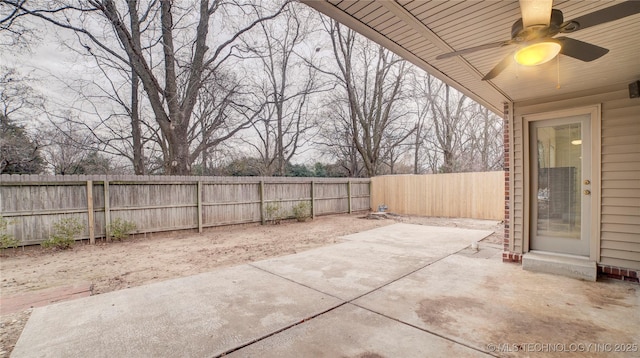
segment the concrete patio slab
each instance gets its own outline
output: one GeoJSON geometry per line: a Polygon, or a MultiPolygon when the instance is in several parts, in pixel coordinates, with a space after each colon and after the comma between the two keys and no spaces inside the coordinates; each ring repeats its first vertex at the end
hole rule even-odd
{"type": "Polygon", "coordinates": [[[575,349],[591,349],[585,352],[597,353],[597,349],[608,349],[607,355],[633,356],[638,354],[640,323],[640,289],[634,284],[580,281],[575,279],[525,271],[518,265],[503,264],[499,259],[500,251],[494,248],[496,254],[488,258],[475,258],[462,252],[448,257],[361,298],[353,302],[354,304],[476,348],[504,356],[526,353],[540,353],[540,349],[553,349],[563,351],[555,353],[563,357],[568,356],[566,350],[575,349]],[[613,351],[617,344],[636,344],[635,353],[613,351]],[[550,346],[531,346],[536,343],[550,346]]]}
{"type": "Polygon", "coordinates": [[[252,267],[244,265],[188,277],[138,287],[61,303],[35,309],[12,353],[12,357],[142,357],[215,356],[313,316],[341,304],[339,300],[293,283],[252,267]]]}
{"type": "Polygon", "coordinates": [[[416,255],[420,257],[443,257],[464,248],[473,242],[477,242],[492,234],[492,231],[484,230],[475,230],[445,227],[405,224],[399,223],[392,225],[378,228],[364,232],[345,236],[342,239],[350,241],[375,243],[379,244],[390,245],[394,248],[400,250],[405,254],[412,255],[416,255]]]}
{"type": "Polygon", "coordinates": [[[344,300],[350,300],[377,288],[426,265],[465,248],[473,242],[478,241],[492,233],[488,231],[473,230],[404,224],[395,224],[354,235],[345,236],[346,242],[300,253],[256,262],[251,265],[344,300]]]}
{"type": "Polygon", "coordinates": [[[487,236],[489,232],[401,224],[351,236],[342,243],[288,256],[57,304],[35,309],[13,352],[13,357],[115,357],[231,356],[248,357],[299,357],[470,356],[529,356],[541,353],[565,357],[586,353],[628,356],[637,355],[640,326],[640,287],[632,284],[600,282],[596,283],[522,270],[521,266],[501,263],[502,246],[481,242],[477,251],[468,245],[487,236]]]}
{"type": "Polygon", "coordinates": [[[489,357],[489,355],[414,328],[377,314],[352,305],[347,304],[311,320],[305,322],[290,329],[232,353],[227,357],[274,357],[283,358],[318,357],[439,357],[446,351],[446,356],[457,357],[489,357]]]}
{"type": "Polygon", "coordinates": [[[405,243],[412,244],[418,243],[424,244],[427,239],[430,247],[435,249],[435,243],[449,243],[454,240],[461,240],[468,243],[472,241],[478,241],[491,234],[493,231],[483,230],[476,230],[438,226],[416,225],[412,224],[396,223],[396,224],[385,226],[370,230],[341,237],[344,240],[399,244],[405,243]]]}

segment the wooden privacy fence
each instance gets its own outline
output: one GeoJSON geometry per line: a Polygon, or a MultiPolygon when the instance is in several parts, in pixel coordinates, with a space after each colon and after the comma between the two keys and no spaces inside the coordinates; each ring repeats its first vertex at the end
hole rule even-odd
{"type": "Polygon", "coordinates": [[[264,223],[267,218],[266,209],[276,207],[286,216],[292,216],[292,208],[302,202],[310,203],[311,216],[369,210],[370,179],[336,178],[229,177],[135,176],[68,176],[0,175],[0,215],[10,221],[8,232],[25,245],[40,243],[50,236],[53,224],[65,217],[75,217],[86,226],[82,238],[93,242],[96,237],[106,237],[108,225],[118,218],[136,223],[136,233],[155,232],[186,229],[197,229],[201,233],[203,228],[223,225],[258,222],[264,223]]]}
{"type": "Polygon", "coordinates": [[[462,173],[427,175],[399,175],[374,177],[371,181],[371,206],[375,210],[382,204],[386,205],[389,212],[422,216],[456,217],[504,220],[505,201],[504,190],[504,172],[480,172],[478,173],[462,173]]]}

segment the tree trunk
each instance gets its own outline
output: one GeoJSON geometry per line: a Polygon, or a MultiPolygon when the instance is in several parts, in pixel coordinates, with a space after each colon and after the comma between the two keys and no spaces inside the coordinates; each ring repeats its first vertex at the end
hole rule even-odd
{"type": "MultiPolygon", "coordinates": [[[[422,124],[421,126],[419,122],[416,126],[415,131],[416,131],[415,135],[414,148],[414,174],[419,174],[420,170],[419,169],[419,163],[420,147],[421,143],[420,139],[422,131],[422,124]]],[[[419,121],[421,120],[420,118],[419,121]]]]}
{"type": "Polygon", "coordinates": [[[139,92],[138,94],[139,81],[138,76],[133,69],[131,72],[131,117],[132,135],[133,159],[134,173],[137,175],[145,175],[145,170],[141,129],[141,125],[139,115],[139,92]]]}
{"type": "MultiPolygon", "coordinates": [[[[286,1],[274,12],[260,17],[239,29],[225,28],[216,29],[222,40],[216,48],[209,48],[208,30],[212,15],[225,6],[237,7],[249,16],[262,6],[251,2],[225,2],[206,0],[195,1],[184,4],[179,1],[148,1],[128,0],[125,4],[111,0],[94,0],[78,2],[65,1],[47,2],[7,2],[10,7],[76,33],[83,48],[93,51],[86,43],[93,43],[100,49],[96,56],[121,64],[125,71],[132,69],[132,102],[131,115],[133,146],[133,162],[136,173],[144,173],[143,144],[139,106],[138,93],[145,94],[160,129],[154,134],[163,153],[163,164],[166,174],[189,175],[191,164],[202,152],[229,138],[255,119],[246,103],[233,103],[236,113],[241,119],[230,125],[223,122],[234,115],[220,114],[221,122],[215,122],[211,132],[220,127],[228,128],[227,134],[198,146],[196,136],[190,136],[193,122],[192,115],[204,82],[213,78],[221,71],[220,67],[226,60],[235,56],[233,49],[237,44],[238,39],[257,25],[274,18],[283,11],[290,2],[286,1]],[[102,38],[118,38],[119,46],[102,38]],[[195,28],[187,23],[192,20],[198,21],[195,28]],[[92,25],[105,23],[105,18],[109,23],[107,27],[92,25]],[[137,82],[145,92],[137,90],[137,82]],[[174,12],[178,21],[173,21],[174,12]],[[129,16],[130,22],[123,21],[129,16]],[[108,26],[114,33],[109,33],[108,26]]],[[[237,93],[235,88],[228,92],[237,93]]]]}

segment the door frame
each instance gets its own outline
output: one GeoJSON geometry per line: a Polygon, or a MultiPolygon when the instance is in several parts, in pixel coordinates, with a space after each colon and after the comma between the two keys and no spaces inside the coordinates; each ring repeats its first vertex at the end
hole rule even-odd
{"type": "Polygon", "coordinates": [[[587,114],[591,116],[591,179],[591,206],[589,256],[590,261],[600,262],[600,258],[601,194],[601,104],[597,105],[545,112],[526,114],[522,115],[523,163],[523,200],[523,253],[530,252],[531,206],[531,172],[530,161],[531,157],[530,146],[530,123],[533,122],[587,114]]]}

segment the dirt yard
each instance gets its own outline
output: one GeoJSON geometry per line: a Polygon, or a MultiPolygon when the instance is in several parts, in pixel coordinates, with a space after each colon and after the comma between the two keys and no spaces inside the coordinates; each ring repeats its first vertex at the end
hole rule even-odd
{"type": "MultiPolygon", "coordinates": [[[[362,214],[319,217],[312,221],[300,223],[294,221],[262,226],[255,224],[207,229],[202,235],[191,232],[165,233],[152,235],[140,235],[121,242],[99,242],[95,245],[77,244],[70,250],[62,251],[45,250],[38,247],[5,250],[0,258],[0,299],[26,297],[57,288],[76,286],[88,287],[92,295],[210,271],[214,269],[298,252],[338,242],[342,236],[400,222],[436,226],[446,226],[496,231],[484,241],[502,244],[503,227],[496,222],[466,219],[431,218],[402,216],[391,216],[387,219],[377,220],[364,219],[362,214]]],[[[3,314],[0,318],[0,356],[8,358],[33,309],[24,309],[17,312],[3,314]]]]}

